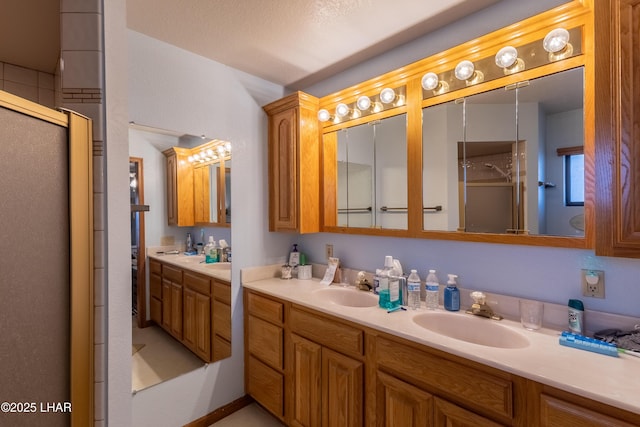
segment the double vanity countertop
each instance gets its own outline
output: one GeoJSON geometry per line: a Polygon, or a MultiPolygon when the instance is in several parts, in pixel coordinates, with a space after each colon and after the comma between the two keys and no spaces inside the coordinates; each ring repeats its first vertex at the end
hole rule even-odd
{"type": "MultiPolygon", "coordinates": [[[[242,269],[242,281],[245,288],[253,290],[334,316],[468,359],[622,409],[640,414],[640,358],[624,354],[614,357],[559,345],[560,330],[543,328],[537,331],[526,330],[516,321],[505,319],[497,321],[467,314],[462,310],[458,312],[448,312],[441,308],[435,311],[425,309],[424,302],[420,310],[401,310],[390,313],[376,306],[360,307],[344,306],[322,297],[318,291],[328,288],[342,288],[335,284],[328,286],[321,284],[319,279],[303,280],[294,279],[284,280],[259,274],[255,268],[242,269]],[[505,348],[476,344],[438,333],[425,327],[426,321],[468,324],[467,332],[483,334],[482,329],[490,329],[490,336],[502,335],[507,338],[506,347],[510,336],[517,337],[515,348],[505,348]],[[471,319],[460,319],[455,316],[465,316],[471,319]],[[501,333],[500,327],[507,329],[501,333]]],[[[346,292],[364,292],[355,290],[342,289],[346,292]]]]}
{"type": "Polygon", "coordinates": [[[231,281],[231,263],[227,262],[205,263],[205,259],[204,255],[184,255],[183,253],[177,254],[159,254],[150,252],[146,255],[152,259],[184,269],[186,269],[212,277],[221,280],[229,282],[231,281]]]}

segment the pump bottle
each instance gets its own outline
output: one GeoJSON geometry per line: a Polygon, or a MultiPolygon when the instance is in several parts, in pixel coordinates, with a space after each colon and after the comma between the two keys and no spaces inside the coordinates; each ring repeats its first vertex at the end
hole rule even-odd
{"type": "Polygon", "coordinates": [[[451,311],[460,311],[460,293],[457,287],[456,279],[458,276],[454,274],[448,274],[448,279],[447,286],[444,291],[444,306],[446,310],[451,311]]]}

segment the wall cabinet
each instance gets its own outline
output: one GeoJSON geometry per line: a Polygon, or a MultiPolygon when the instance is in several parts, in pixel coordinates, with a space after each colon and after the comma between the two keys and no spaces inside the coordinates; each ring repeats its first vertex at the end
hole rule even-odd
{"type": "Polygon", "coordinates": [[[166,158],[166,179],[167,211],[168,225],[183,226],[194,226],[194,182],[192,165],[187,161],[191,150],[178,147],[173,147],[163,152],[166,158]]]}
{"type": "Polygon", "coordinates": [[[640,59],[640,38],[638,34],[640,23],[640,0],[606,0],[593,4],[596,9],[595,32],[595,45],[604,47],[595,51],[596,110],[596,218],[596,255],[612,256],[640,257],[640,152],[640,111],[637,106],[640,95],[640,82],[637,64],[640,59]]]}
{"type": "Polygon", "coordinates": [[[245,386],[248,394],[289,426],[366,426],[370,427],[483,426],[599,426],[603,425],[626,427],[640,424],[640,415],[632,413],[551,387],[501,370],[353,323],[245,288],[245,386]]]}
{"type": "Polygon", "coordinates": [[[231,292],[230,283],[150,259],[150,291],[151,319],[184,345],[204,361],[210,363],[231,356],[231,292]]]}
{"type": "Polygon", "coordinates": [[[302,92],[298,92],[262,107],[268,115],[268,126],[269,144],[268,148],[269,168],[269,230],[305,233],[318,232],[320,228],[320,213],[319,209],[320,191],[320,147],[317,115],[318,107],[318,99],[302,92]]]}

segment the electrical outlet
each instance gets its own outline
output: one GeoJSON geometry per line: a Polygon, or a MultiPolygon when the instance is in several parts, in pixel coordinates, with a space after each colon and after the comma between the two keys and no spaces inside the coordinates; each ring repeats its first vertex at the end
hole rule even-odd
{"type": "Polygon", "coordinates": [[[333,257],[333,245],[331,244],[326,244],[326,257],[328,261],[328,258],[333,257]]]}
{"type": "Polygon", "coordinates": [[[581,278],[582,290],[583,296],[589,297],[600,298],[605,298],[605,292],[604,271],[599,270],[581,269],[581,278]]]}

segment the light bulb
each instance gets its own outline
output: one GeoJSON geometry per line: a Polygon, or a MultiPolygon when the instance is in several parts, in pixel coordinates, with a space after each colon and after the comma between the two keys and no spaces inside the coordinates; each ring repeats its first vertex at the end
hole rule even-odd
{"type": "Polygon", "coordinates": [[[543,41],[543,46],[546,51],[550,53],[555,53],[560,51],[566,47],[568,43],[570,37],[569,33],[566,29],[562,28],[558,28],[549,32],[545,37],[543,41]]]}
{"type": "Polygon", "coordinates": [[[369,109],[371,106],[371,101],[369,97],[365,95],[361,96],[357,99],[356,104],[357,108],[361,111],[365,111],[369,109]]]}
{"type": "Polygon", "coordinates": [[[475,68],[473,62],[466,60],[462,60],[455,68],[455,75],[457,79],[465,81],[469,79],[473,75],[475,68]]]}
{"type": "Polygon", "coordinates": [[[188,156],[188,162],[190,163],[194,162],[195,158],[194,160],[194,156],[188,156]]]}
{"type": "Polygon", "coordinates": [[[195,154],[194,156],[193,154],[193,158],[195,161],[199,161],[200,159],[200,158],[199,154],[195,154]]]}
{"type": "Polygon", "coordinates": [[[208,149],[207,151],[207,155],[210,157],[213,156],[213,151],[212,149],[208,149]]]}
{"type": "Polygon", "coordinates": [[[349,108],[346,104],[342,103],[339,103],[336,107],[336,115],[341,118],[346,116],[349,112],[349,108]]]}
{"type": "Polygon", "coordinates": [[[439,81],[438,77],[435,73],[431,72],[425,74],[422,78],[421,82],[422,86],[425,90],[434,90],[438,85],[439,81]]]}
{"type": "Polygon", "coordinates": [[[395,91],[391,88],[384,88],[380,93],[380,101],[385,104],[387,104],[391,103],[395,100],[396,96],[395,91]]]}
{"type": "Polygon", "coordinates": [[[231,150],[231,144],[230,142],[226,142],[224,145],[225,148],[227,152],[230,152],[231,150]]]}
{"type": "Polygon", "coordinates": [[[220,155],[224,155],[225,149],[223,145],[219,145],[217,148],[217,150],[220,155]]]}
{"type": "Polygon", "coordinates": [[[496,65],[502,68],[506,68],[510,67],[517,61],[518,57],[518,53],[516,48],[512,46],[507,46],[500,49],[496,55],[495,58],[496,65]]]}
{"type": "Polygon", "coordinates": [[[321,122],[325,122],[329,120],[330,118],[330,114],[328,110],[324,109],[320,109],[318,112],[318,120],[321,122]]]}

